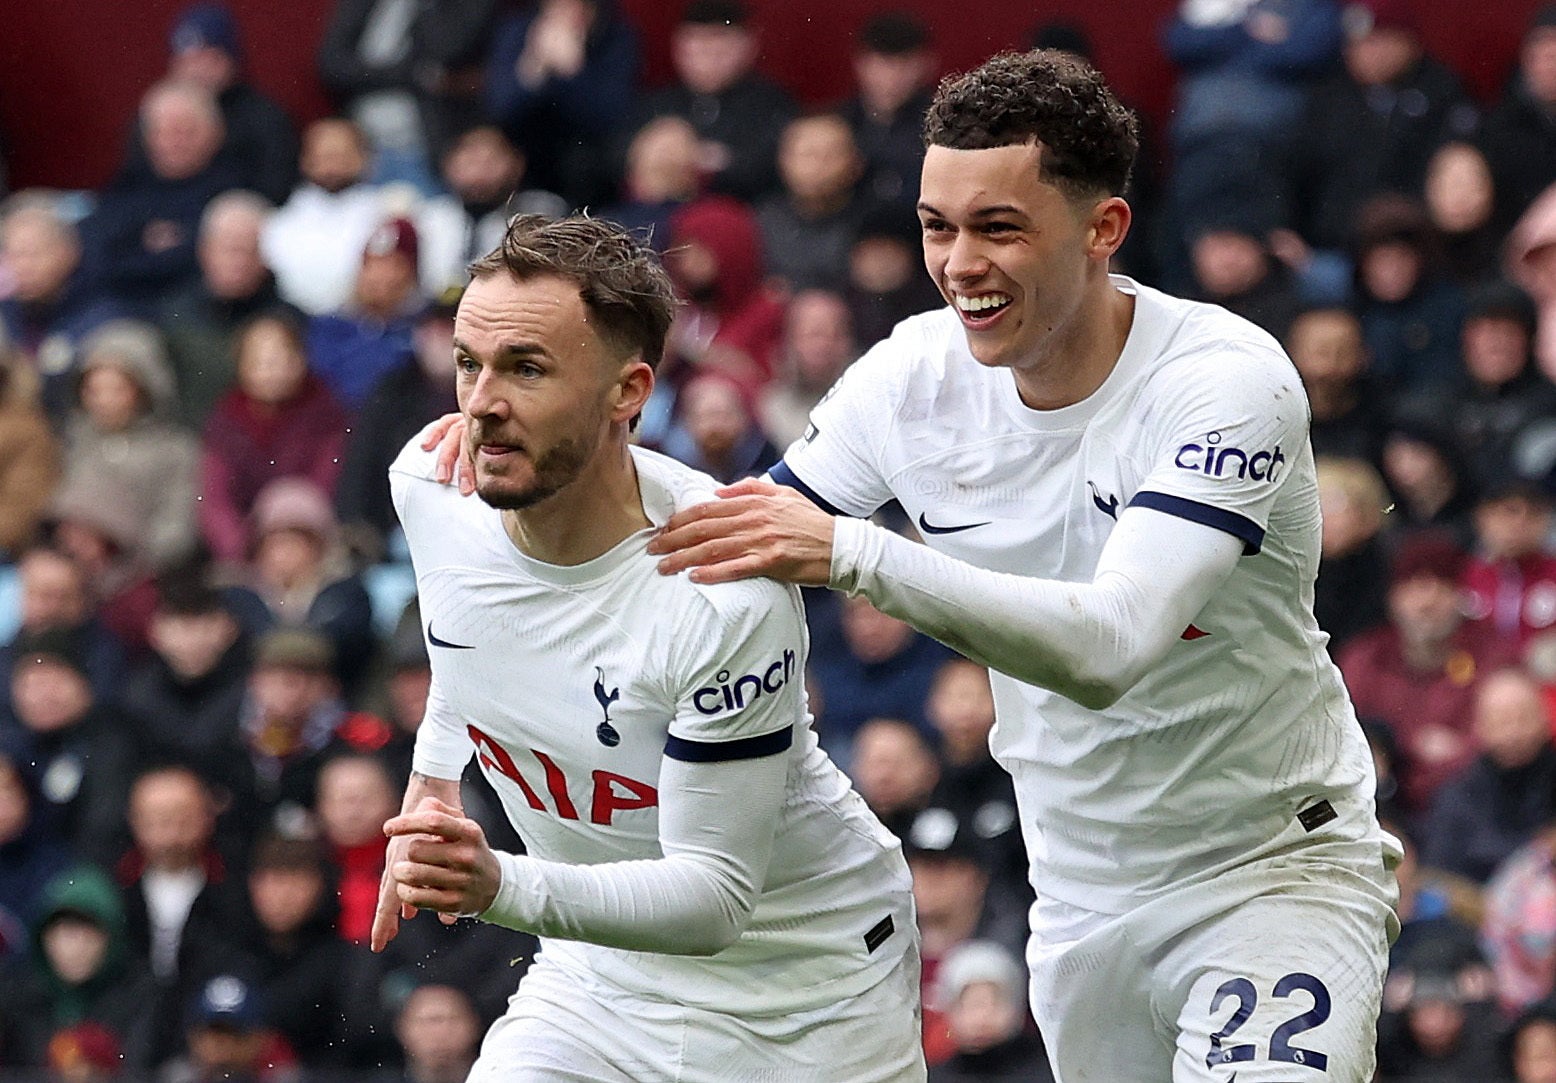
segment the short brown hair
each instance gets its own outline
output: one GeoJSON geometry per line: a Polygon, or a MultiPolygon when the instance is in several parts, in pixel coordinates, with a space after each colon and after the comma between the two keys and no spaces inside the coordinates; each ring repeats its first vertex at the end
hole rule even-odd
{"type": "Polygon", "coordinates": [[[499,246],[470,264],[468,270],[474,280],[505,272],[520,281],[544,275],[556,275],[577,283],[583,303],[597,320],[600,333],[612,346],[638,354],[653,368],[661,361],[676,302],[671,283],[657,256],[648,247],[619,225],[582,214],[556,219],[531,214],[515,216],[499,246]]]}
{"type": "Polygon", "coordinates": [[[1001,53],[964,75],[947,77],[938,88],[925,120],[924,137],[927,145],[977,150],[1039,142],[1044,149],[1040,164],[1044,180],[1072,196],[1123,195],[1138,151],[1138,121],[1118,100],[1097,71],[1075,55],[1055,50],[1037,50],[1025,53],[1001,53]]]}

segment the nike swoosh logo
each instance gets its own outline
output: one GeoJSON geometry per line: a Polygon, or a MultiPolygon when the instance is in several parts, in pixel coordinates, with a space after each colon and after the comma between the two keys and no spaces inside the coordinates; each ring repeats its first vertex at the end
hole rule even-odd
{"type": "Polygon", "coordinates": [[[473,645],[466,645],[450,642],[439,638],[433,631],[429,620],[427,628],[427,634],[430,645],[436,647],[459,650],[474,649],[473,645]]]}
{"type": "Polygon", "coordinates": [[[953,534],[972,529],[989,525],[989,521],[950,526],[939,526],[933,525],[927,521],[922,511],[917,520],[919,528],[926,534],[937,535],[953,534]]]}

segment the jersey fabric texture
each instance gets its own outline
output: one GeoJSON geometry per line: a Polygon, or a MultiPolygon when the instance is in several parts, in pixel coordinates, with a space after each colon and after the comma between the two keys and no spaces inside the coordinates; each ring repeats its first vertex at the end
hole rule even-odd
{"type": "MultiPolygon", "coordinates": [[[[453,779],[474,753],[533,858],[584,865],[660,859],[658,779],[666,758],[691,763],[779,755],[787,758],[786,790],[766,875],[749,924],[733,945],[710,957],[690,957],[543,937],[543,960],[577,987],[756,1018],[819,1009],[859,995],[890,974],[915,938],[909,876],[900,849],[816,743],[804,700],[805,631],[798,591],[765,581],[707,587],[660,574],[644,547],[652,531],[640,531],[588,563],[563,568],[528,559],[508,538],[498,511],[433,480],[433,457],[411,444],[391,467],[391,488],[413,558],[434,679],[426,718],[418,733],[414,769],[431,777],[453,779]]],[[[716,482],[662,456],[632,448],[644,510],[656,525],[679,509],[710,498],[716,482]]],[[[726,795],[731,817],[739,814],[741,793],[726,795]]]]}

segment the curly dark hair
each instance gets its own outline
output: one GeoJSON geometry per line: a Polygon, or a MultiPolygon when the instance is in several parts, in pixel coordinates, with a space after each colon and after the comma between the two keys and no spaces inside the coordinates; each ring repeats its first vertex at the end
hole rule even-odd
{"type": "Polygon", "coordinates": [[[622,226],[582,214],[556,219],[530,214],[513,218],[501,243],[490,253],[472,262],[467,269],[473,279],[484,279],[503,272],[520,281],[553,274],[577,283],[582,299],[606,342],[624,352],[637,353],[653,368],[661,361],[676,302],[671,283],[657,256],[622,226]]]}
{"type": "Polygon", "coordinates": [[[1056,50],[1037,50],[1025,53],[1008,52],[996,55],[971,72],[942,80],[924,122],[925,145],[961,149],[985,149],[1037,142],[1044,147],[1040,165],[1044,180],[1075,198],[1124,194],[1138,149],[1138,121],[1118,100],[1096,70],[1074,55],[1056,50]]]}

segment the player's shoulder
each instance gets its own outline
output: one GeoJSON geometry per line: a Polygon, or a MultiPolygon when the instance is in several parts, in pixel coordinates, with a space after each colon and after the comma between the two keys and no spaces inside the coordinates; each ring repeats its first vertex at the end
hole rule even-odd
{"type": "Polygon", "coordinates": [[[1142,375],[1157,390],[1174,386],[1183,391],[1206,391],[1225,396],[1239,393],[1258,394],[1300,386],[1296,369],[1277,339],[1258,325],[1217,305],[1180,298],[1143,286],[1136,286],[1136,317],[1154,353],[1142,375]]]}
{"type": "Polygon", "coordinates": [[[421,446],[422,435],[418,432],[400,451],[389,467],[391,476],[397,476],[412,480],[430,482],[436,484],[435,473],[437,454],[435,449],[431,451],[423,450],[421,446]]]}
{"type": "Polygon", "coordinates": [[[868,372],[873,379],[907,383],[922,372],[934,375],[943,374],[947,362],[958,355],[957,344],[963,341],[958,320],[948,305],[937,309],[911,316],[897,323],[890,334],[865,352],[849,371],[868,372]]]}

